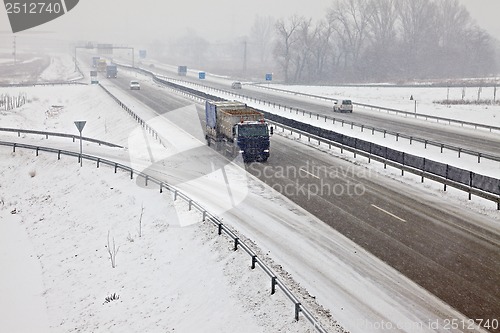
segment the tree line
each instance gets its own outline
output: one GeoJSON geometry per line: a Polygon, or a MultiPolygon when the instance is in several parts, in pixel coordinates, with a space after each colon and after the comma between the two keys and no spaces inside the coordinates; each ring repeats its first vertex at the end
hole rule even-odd
{"type": "Polygon", "coordinates": [[[485,77],[498,74],[500,60],[499,43],[472,19],[467,9],[456,0],[333,0],[325,10],[325,16],[316,21],[299,15],[278,19],[268,16],[257,16],[247,36],[242,36],[230,41],[208,41],[193,31],[166,44],[162,41],[154,41],[151,49],[167,62],[238,77],[262,79],[265,73],[273,73],[275,79],[289,83],[324,84],[358,82],[405,82],[417,80],[465,78],[470,77],[485,77]]]}
{"type": "MultiPolygon", "coordinates": [[[[440,78],[471,77],[482,77],[496,74],[496,48],[498,42],[476,24],[465,7],[456,0],[335,0],[327,10],[324,18],[314,23],[312,19],[296,15],[275,21],[272,30],[274,37],[271,47],[263,47],[264,51],[271,50],[280,76],[288,83],[369,82],[391,80],[412,80],[440,78]]],[[[258,45],[265,44],[269,34],[265,18],[257,18],[251,36],[254,43],[258,45]]]]}

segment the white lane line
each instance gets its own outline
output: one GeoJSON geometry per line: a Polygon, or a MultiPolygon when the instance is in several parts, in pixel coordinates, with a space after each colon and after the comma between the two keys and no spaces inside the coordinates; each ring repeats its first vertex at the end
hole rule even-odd
{"type": "Polygon", "coordinates": [[[305,173],[310,175],[318,179],[319,179],[321,178],[301,168],[298,170],[301,171],[305,172],[305,173]]]}
{"type": "Polygon", "coordinates": [[[403,222],[405,222],[407,221],[403,219],[383,209],[375,205],[372,204],[370,205],[377,209],[397,219],[403,222]]]}

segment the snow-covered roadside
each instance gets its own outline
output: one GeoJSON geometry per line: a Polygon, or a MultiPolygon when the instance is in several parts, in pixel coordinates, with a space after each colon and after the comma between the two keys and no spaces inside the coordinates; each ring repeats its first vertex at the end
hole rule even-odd
{"type": "Polygon", "coordinates": [[[173,331],[180,332],[232,332],[236,330],[247,332],[265,332],[283,329],[293,332],[304,332],[311,328],[306,320],[294,322],[289,303],[284,294],[268,295],[266,276],[257,270],[250,270],[244,253],[230,251],[231,246],[228,241],[216,236],[215,229],[200,223],[201,215],[193,211],[189,212],[187,205],[181,201],[173,202],[171,196],[139,187],[123,173],[114,174],[111,168],[82,168],[70,159],[57,160],[55,155],[35,157],[32,152],[22,150],[11,155],[4,146],[1,150],[0,182],[1,186],[0,219],[3,231],[23,229],[28,235],[18,243],[19,239],[14,231],[2,243],[2,253],[8,253],[10,261],[1,263],[6,266],[11,262],[22,266],[28,255],[17,249],[33,249],[29,256],[41,265],[41,275],[34,273],[17,281],[15,275],[4,275],[5,283],[14,290],[0,299],[0,309],[10,308],[12,315],[8,321],[2,321],[2,331],[22,332],[16,329],[8,330],[13,325],[19,328],[19,324],[29,312],[23,303],[37,301],[42,294],[47,306],[49,330],[44,330],[44,312],[35,314],[42,317],[35,327],[35,331],[66,332],[72,330],[103,332],[173,331]],[[119,249],[116,255],[116,268],[112,267],[109,257],[107,235],[109,231],[111,249],[114,241],[119,249]],[[43,291],[32,291],[30,296],[14,291],[24,288],[19,282],[31,286],[43,284],[43,291]],[[114,294],[120,299],[105,300],[114,294]]]}
{"type": "MultiPolygon", "coordinates": [[[[434,103],[435,101],[462,100],[462,92],[465,100],[473,101],[477,100],[479,95],[481,99],[500,100],[500,90],[495,91],[495,87],[452,87],[448,88],[442,87],[379,87],[331,86],[309,86],[272,84],[270,87],[288,91],[340,99],[350,99],[354,102],[401,110],[409,112],[415,112],[415,98],[417,101],[417,113],[423,114],[500,127],[500,105],[476,105],[472,104],[466,105],[446,105],[434,103]]],[[[356,108],[355,112],[363,110],[363,108],[356,108]]],[[[370,113],[379,112],[371,110],[370,113]]]]}
{"type": "MultiPolygon", "coordinates": [[[[357,274],[352,275],[352,267],[344,266],[341,269],[338,264],[346,264],[341,262],[334,265],[330,262],[330,268],[333,270],[338,270],[335,274],[342,274],[342,278],[338,279],[348,283],[346,284],[350,285],[350,289],[345,291],[349,296],[349,298],[344,299],[335,294],[336,295],[330,294],[325,297],[331,297],[337,305],[341,304],[346,307],[342,311],[342,316],[348,318],[350,317],[352,321],[361,320],[363,317],[356,318],[357,315],[368,316],[368,313],[374,309],[368,308],[352,309],[353,300],[349,299],[355,295],[359,296],[359,287],[362,286],[367,289],[362,292],[362,297],[366,298],[365,302],[375,302],[379,311],[383,310],[386,313],[390,313],[391,315],[403,320],[406,318],[406,322],[411,324],[412,319],[413,320],[424,318],[428,319],[433,316],[433,311],[436,310],[441,314],[446,313],[452,313],[453,317],[455,314],[450,309],[442,308],[439,302],[430,297],[424,293],[424,298],[417,287],[413,286],[416,297],[428,302],[423,309],[426,313],[423,314],[419,311],[423,308],[420,308],[421,304],[417,307],[412,307],[412,313],[410,314],[405,307],[412,303],[405,302],[405,298],[401,296],[403,293],[397,295],[397,298],[391,298],[391,294],[388,290],[384,290],[388,285],[382,285],[381,280],[377,280],[378,284],[373,284],[372,278],[365,279],[357,274]],[[353,276],[355,277],[356,283],[353,283],[353,276]],[[349,292],[357,292],[354,294],[349,294],[349,292]],[[373,295],[379,296],[376,299],[373,295]]],[[[284,204],[276,198],[265,197],[264,203],[272,199],[272,202],[268,202],[265,206],[272,206],[274,213],[274,217],[279,216],[289,221],[300,220],[302,228],[305,221],[309,226],[310,219],[305,215],[300,217],[294,216],[297,212],[290,212],[288,206],[284,204]],[[281,207],[279,211],[277,211],[277,207],[281,207]]],[[[338,242],[339,247],[331,251],[341,257],[347,254],[352,247],[348,249],[347,246],[352,246],[352,244],[345,245],[343,240],[337,236],[332,237],[332,241],[338,242]],[[343,252],[342,247],[345,246],[345,253],[343,252]]],[[[393,281],[395,285],[407,286],[405,285],[409,282],[406,279],[399,277],[393,281]]],[[[352,255],[348,257],[346,256],[346,261],[349,261],[351,266],[355,260],[360,260],[359,258],[355,259],[352,255]]],[[[91,115],[90,109],[93,112],[97,112],[99,108],[89,108],[89,118],[97,119],[99,118],[91,115]]],[[[73,128],[72,118],[68,117],[68,122],[59,122],[62,123],[67,124],[68,128],[73,128]]],[[[371,331],[370,329],[365,327],[359,327],[354,331],[365,332],[371,331]]],[[[381,268],[376,265],[374,266],[368,266],[367,269],[375,271],[381,268]]],[[[249,207],[241,207],[247,210],[240,213],[255,214],[252,210],[248,211],[249,207]]],[[[389,277],[394,278],[392,270],[388,270],[385,274],[389,277]]],[[[262,189],[259,186],[259,190],[263,191],[261,195],[268,195],[268,190],[262,189]]],[[[364,259],[374,265],[374,262],[369,260],[370,256],[369,255],[364,259]]],[[[260,214],[263,214],[262,209],[267,208],[261,205],[259,209],[260,214]]],[[[51,143],[53,139],[52,138],[44,142],[44,144],[51,143]]],[[[261,285],[268,286],[268,281],[266,281],[261,285]]],[[[107,109],[106,114],[111,113],[113,109],[111,110],[107,109]]],[[[315,292],[318,298],[321,298],[321,294],[315,292]]],[[[201,193],[204,192],[204,188],[197,190],[201,193]]],[[[313,281],[309,276],[305,276],[309,281],[313,281]]],[[[209,199],[208,197],[210,194],[205,194],[205,199],[209,199]]],[[[363,266],[360,261],[358,269],[363,266]]],[[[138,108],[142,109],[142,105],[138,104],[138,108]]],[[[317,261],[317,253],[313,256],[317,261]]],[[[273,249],[272,253],[279,253],[273,249]]],[[[87,150],[91,148],[90,146],[86,146],[87,150]]],[[[100,95],[96,95],[96,99],[99,98],[100,95]]],[[[266,229],[268,229],[270,225],[266,225],[266,229]]],[[[299,239],[293,238],[294,242],[299,239]]],[[[298,211],[301,215],[304,212],[298,211]]],[[[52,121],[58,121],[57,118],[52,121]]],[[[338,286],[339,289],[344,286],[338,286]]],[[[264,217],[262,220],[267,221],[264,217]]],[[[177,170],[177,172],[181,172],[181,170],[177,170]]],[[[291,239],[287,239],[288,243],[291,239]]],[[[47,123],[50,127],[50,122],[47,123]]],[[[65,113],[64,111],[60,116],[65,113]]],[[[409,329],[408,331],[413,331],[409,329]]]]}

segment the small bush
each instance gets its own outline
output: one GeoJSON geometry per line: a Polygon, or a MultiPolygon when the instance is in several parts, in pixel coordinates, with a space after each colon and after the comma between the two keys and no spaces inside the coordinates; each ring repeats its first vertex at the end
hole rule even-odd
{"type": "Polygon", "coordinates": [[[111,301],[118,300],[120,296],[115,293],[114,293],[112,294],[111,295],[106,297],[104,302],[103,305],[107,303],[110,303],[111,301]]]}

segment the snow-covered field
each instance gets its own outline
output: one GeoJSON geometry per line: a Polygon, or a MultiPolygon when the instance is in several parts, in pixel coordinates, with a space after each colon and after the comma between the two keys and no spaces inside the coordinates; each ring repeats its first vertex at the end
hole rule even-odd
{"type": "MultiPolygon", "coordinates": [[[[179,200],[174,202],[171,196],[139,187],[125,174],[114,174],[111,168],[80,167],[77,161],[48,154],[35,157],[32,151],[19,150],[14,153],[3,146],[0,161],[0,259],[4,268],[1,279],[0,328],[1,332],[66,332],[70,331],[95,332],[271,332],[276,331],[305,332],[313,329],[305,319],[294,322],[292,303],[281,293],[269,295],[269,281],[262,271],[249,269],[248,256],[240,251],[233,252],[228,240],[216,235],[216,230],[201,222],[201,214],[188,211],[188,206],[179,200]],[[112,268],[108,250],[108,231],[112,248],[114,240],[119,248],[116,258],[116,268],[112,268]],[[107,301],[115,293],[120,299],[107,301]]],[[[20,90],[27,93],[32,101],[18,109],[0,112],[0,126],[77,133],[73,122],[84,118],[88,123],[84,130],[84,135],[128,146],[135,130],[139,138],[144,135],[136,123],[130,118],[97,86],[57,87],[2,88],[2,92],[13,94],[20,90]]],[[[53,145],[74,150],[79,146],[67,139],[22,136],[21,141],[34,144],[53,145]]],[[[99,151],[114,156],[128,156],[127,150],[105,148],[85,143],[85,152],[99,151]]],[[[41,76],[57,78],[62,69],[55,60],[52,74],[47,72],[41,76]]],[[[16,140],[15,135],[0,133],[2,140],[16,140]]],[[[153,149],[165,149],[158,144],[153,149]]]]}
{"type": "MultiPolygon", "coordinates": [[[[279,290],[274,296],[269,296],[269,281],[262,272],[249,270],[249,258],[239,251],[233,252],[228,241],[216,236],[215,231],[200,222],[201,215],[188,211],[185,204],[157,191],[147,190],[123,174],[114,174],[111,168],[90,166],[84,162],[83,168],[66,156],[61,159],[42,153],[40,157],[34,157],[34,152],[18,150],[15,154],[5,147],[0,149],[0,225],[2,238],[0,250],[1,262],[10,263],[9,275],[2,275],[3,293],[10,297],[0,298],[0,309],[10,316],[0,317],[0,330],[12,332],[65,332],[70,330],[104,332],[223,332],[227,331],[260,332],[312,332],[313,328],[304,320],[294,322],[292,305],[279,290]],[[120,248],[116,257],[117,267],[112,269],[106,246],[108,230],[120,248]],[[38,321],[32,325],[19,317],[32,312],[38,321]],[[115,293],[121,297],[106,303],[106,298],[115,293]],[[24,307],[27,299],[35,308],[29,311],[24,307]],[[34,288],[21,288],[19,281],[34,288]]],[[[153,140],[147,140],[145,132],[96,86],[59,87],[1,88],[0,92],[26,92],[32,101],[22,108],[0,113],[0,127],[15,127],[77,133],[73,120],[87,120],[83,135],[123,145],[126,149],[106,148],[84,143],[84,152],[128,162],[141,169],[152,163],[151,158],[170,156],[170,152],[153,140]],[[149,142],[147,154],[137,152],[137,143],[149,142]]],[[[332,267],[339,276],[339,289],[343,283],[350,286],[346,293],[364,290],[366,304],[375,305],[383,316],[390,315],[396,322],[410,324],[419,319],[434,320],[434,315],[461,316],[451,309],[371,258],[369,254],[363,254],[364,263],[377,264],[388,278],[407,289],[425,305],[412,303],[411,311],[399,306],[405,297],[391,299],[383,282],[372,283],[373,277],[361,276],[335,258],[330,258],[332,267]]],[[[372,332],[381,330],[355,324],[371,316],[371,307],[356,308],[338,295],[321,295],[315,292],[319,300],[332,297],[341,307],[332,316],[354,332],[372,332]]],[[[302,220],[314,220],[261,185],[252,184],[240,196],[251,196],[246,191],[257,191],[263,198],[262,204],[275,206],[275,215],[292,220],[302,213],[302,220]]],[[[78,144],[65,139],[22,136],[0,133],[0,138],[77,150],[78,144]]],[[[63,63],[54,62],[44,77],[57,77],[63,63]]],[[[426,332],[432,329],[409,324],[404,332],[426,332]]],[[[206,186],[194,195],[205,199],[214,194],[206,186]]],[[[330,332],[336,329],[334,320],[322,318],[330,332]]],[[[167,131],[179,131],[178,135],[187,136],[164,120],[159,126],[168,126],[167,131]]],[[[128,102],[138,110],[146,111],[145,107],[129,98],[128,102]]],[[[336,235],[332,242],[340,244],[347,243],[343,237],[336,235]]],[[[497,217],[493,208],[487,207],[484,214],[497,217]]],[[[243,177],[237,169],[227,169],[237,177],[243,177]]],[[[213,175],[200,180],[217,183],[213,175]]],[[[242,213],[258,214],[242,207],[242,213]]],[[[184,186],[195,190],[199,183],[184,186]]],[[[190,145],[197,146],[196,140],[187,140],[190,145]]],[[[196,112],[191,107],[183,113],[196,112]]],[[[449,200],[456,200],[450,192],[449,200]]]]}

